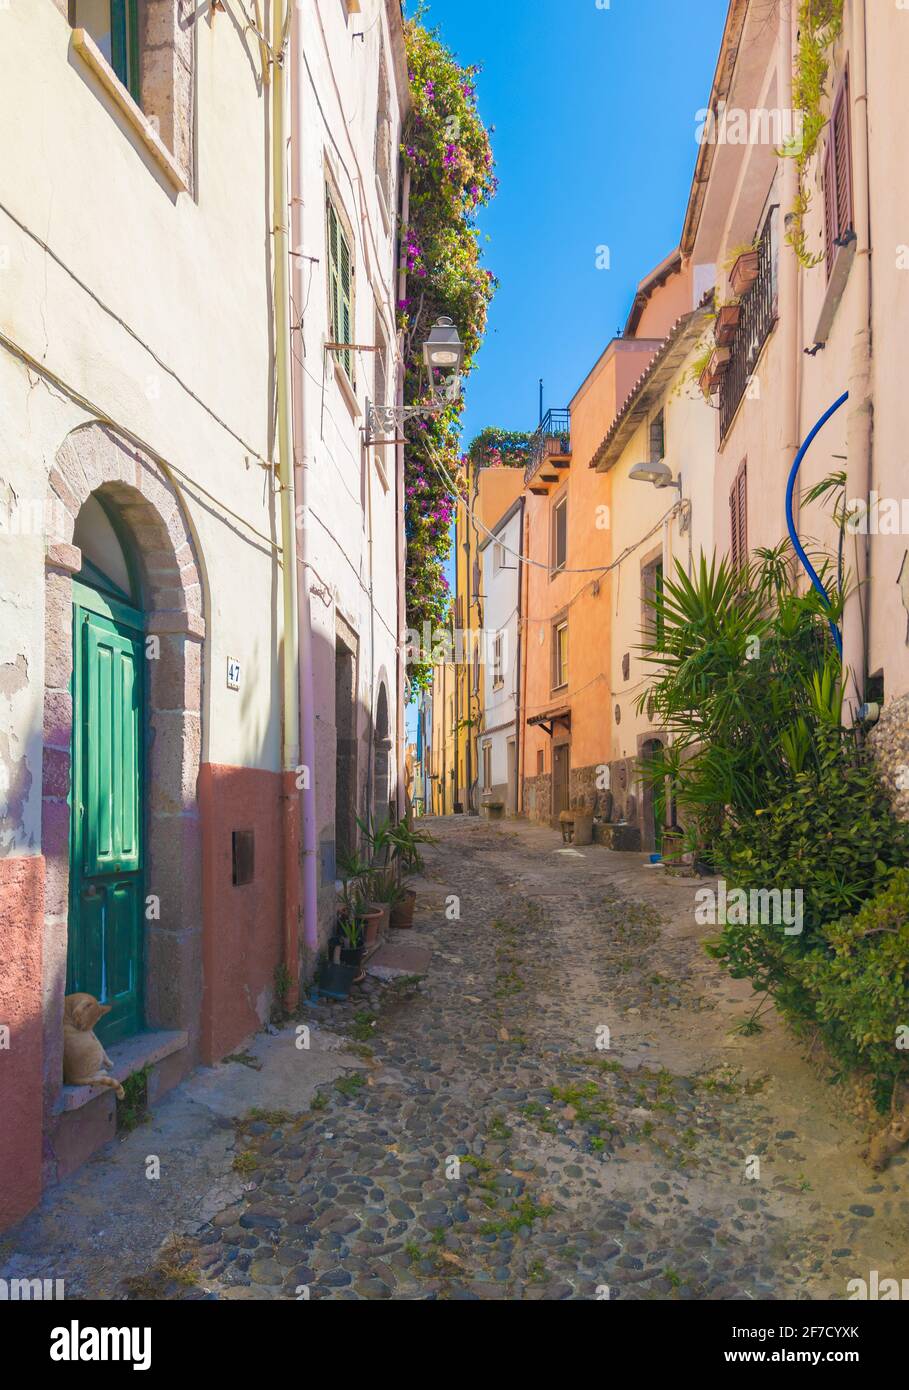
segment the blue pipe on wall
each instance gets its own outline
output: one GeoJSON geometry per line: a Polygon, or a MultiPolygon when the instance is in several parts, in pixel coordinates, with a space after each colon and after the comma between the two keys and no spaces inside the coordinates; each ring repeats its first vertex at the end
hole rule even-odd
{"type": "MultiPolygon", "coordinates": [[[[793,495],[799,471],[803,460],[814,439],[828,421],[845,403],[849,397],[848,390],[825,412],[812,429],[798,451],[789,476],[786,495],[786,515],[788,531],[795,551],[809,576],[814,587],[829,608],[829,598],[800,541],[795,525],[793,513],[793,495]]],[[[829,624],[840,658],[843,653],[842,635],[836,624],[831,619],[829,624]]]]}

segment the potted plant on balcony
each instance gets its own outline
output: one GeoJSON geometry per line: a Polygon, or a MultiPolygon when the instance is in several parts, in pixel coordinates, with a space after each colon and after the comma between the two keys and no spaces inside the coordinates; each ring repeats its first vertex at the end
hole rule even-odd
{"type": "Polygon", "coordinates": [[[732,299],[718,307],[714,328],[715,343],[720,347],[728,347],[732,344],[741,316],[741,304],[737,299],[732,299]]]}
{"type": "Polygon", "coordinates": [[[731,251],[728,260],[730,285],[733,293],[737,298],[743,296],[757,280],[759,271],[759,253],[756,243],[739,245],[731,251]]]}
{"type": "Polygon", "coordinates": [[[718,388],[728,367],[731,353],[729,347],[715,347],[711,353],[706,369],[710,387],[711,394],[718,388]]]}

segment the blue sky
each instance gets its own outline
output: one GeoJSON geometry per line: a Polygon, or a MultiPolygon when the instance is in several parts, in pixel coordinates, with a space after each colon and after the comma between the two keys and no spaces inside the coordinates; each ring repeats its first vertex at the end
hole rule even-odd
{"type": "Polygon", "coordinates": [[[489,423],[512,429],[533,429],[538,419],[538,380],[543,376],[545,406],[565,406],[611,337],[626,319],[636,284],[678,244],[696,153],[696,112],[707,104],[728,0],[609,0],[523,0],[432,0],[427,19],[462,62],[483,64],[478,86],[481,115],[495,129],[492,136],[500,185],[498,196],[481,217],[486,263],[501,279],[477,368],[466,384],[465,443],[489,423]],[[608,247],[610,270],[597,269],[597,248],[608,247]]]}
{"type": "MultiPolygon", "coordinates": [[[[500,185],[496,200],[481,214],[485,263],[500,279],[478,365],[465,384],[464,445],[487,425],[526,430],[537,426],[540,376],[544,381],[544,408],[565,406],[609,341],[625,323],[637,283],[678,245],[696,156],[697,112],[707,105],[729,0],[608,0],[508,0],[432,0],[425,22],[437,29],[461,62],[482,64],[478,85],[480,112],[491,133],[500,185]],[[602,247],[608,248],[608,269],[597,269],[602,247]]],[[[416,10],[415,0],[405,0],[408,15],[416,10]]]]}

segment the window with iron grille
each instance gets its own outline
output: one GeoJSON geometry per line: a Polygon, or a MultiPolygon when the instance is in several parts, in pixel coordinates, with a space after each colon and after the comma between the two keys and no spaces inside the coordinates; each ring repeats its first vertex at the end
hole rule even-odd
{"type": "Polygon", "coordinates": [[[748,559],[747,507],[747,463],[743,460],[730,492],[730,556],[732,567],[737,570],[746,564],[748,559]]]}
{"type": "Polygon", "coordinates": [[[825,159],[824,181],[826,220],[826,265],[828,280],[831,275],[839,244],[853,228],[854,220],[851,157],[851,129],[849,103],[849,71],[844,73],[834,104],[829,123],[825,159]]]}
{"type": "MultiPolygon", "coordinates": [[[[328,278],[330,329],[332,342],[347,344],[353,342],[353,265],[350,242],[330,194],[327,200],[327,224],[329,273],[328,278]]],[[[350,382],[354,385],[353,355],[349,350],[335,353],[335,358],[343,368],[350,382]]]]}
{"type": "Polygon", "coordinates": [[[757,278],[741,299],[739,322],[730,346],[729,362],[720,386],[720,435],[725,438],[744,395],[765,343],[775,325],[777,317],[777,275],[779,232],[779,207],[775,205],[769,209],[757,246],[758,258],[757,278]]]}

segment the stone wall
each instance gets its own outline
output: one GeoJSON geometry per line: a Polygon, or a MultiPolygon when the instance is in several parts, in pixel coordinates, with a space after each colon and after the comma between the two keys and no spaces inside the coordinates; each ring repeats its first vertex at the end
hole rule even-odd
{"type": "Polygon", "coordinates": [[[870,733],[868,741],[873,753],[882,781],[890,797],[895,812],[900,819],[909,820],[909,693],[886,705],[877,724],[870,733]]]}
{"type": "Polygon", "coordinates": [[[548,823],[551,817],[552,791],[550,774],[544,773],[529,777],[525,777],[523,787],[523,802],[524,814],[532,821],[548,823]]]}

